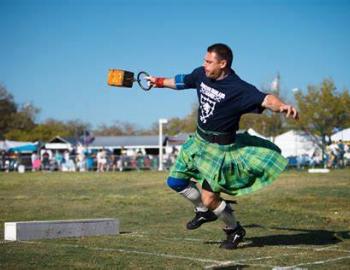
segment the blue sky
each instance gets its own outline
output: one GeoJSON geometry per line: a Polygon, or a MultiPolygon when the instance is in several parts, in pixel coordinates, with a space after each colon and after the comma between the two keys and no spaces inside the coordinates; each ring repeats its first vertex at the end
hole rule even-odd
{"type": "Polygon", "coordinates": [[[78,119],[90,123],[95,127],[101,124],[111,124],[115,121],[125,121],[136,124],[139,128],[148,128],[160,118],[183,117],[189,113],[193,104],[197,103],[195,90],[175,91],[158,88],[146,93],[136,86],[131,89],[110,87],[106,84],[108,68],[118,68],[136,72],[145,70],[152,74],[170,77],[179,73],[188,73],[201,64],[207,47],[216,42],[228,43],[234,53],[233,67],[239,76],[260,88],[269,84],[279,71],[281,78],[281,86],[286,96],[291,96],[291,89],[300,87],[304,92],[309,84],[318,84],[325,78],[332,78],[340,90],[350,87],[350,1],[326,1],[297,0],[291,1],[177,0],[150,0],[146,1],[126,0],[0,0],[0,82],[13,94],[16,101],[21,104],[31,102],[41,110],[37,120],[42,122],[49,117],[64,121],[78,119]]]}

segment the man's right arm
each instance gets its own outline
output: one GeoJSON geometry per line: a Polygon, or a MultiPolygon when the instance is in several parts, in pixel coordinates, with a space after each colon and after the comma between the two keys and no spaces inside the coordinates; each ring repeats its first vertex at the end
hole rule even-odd
{"type": "Polygon", "coordinates": [[[145,78],[147,79],[149,85],[156,88],[166,88],[177,89],[176,85],[175,80],[174,78],[163,78],[150,76],[145,78]]]}
{"type": "Polygon", "coordinates": [[[154,87],[159,88],[163,88],[164,87],[176,90],[190,89],[191,88],[195,89],[196,87],[196,83],[198,76],[199,72],[203,72],[203,68],[201,67],[194,70],[189,74],[177,74],[172,78],[152,77],[154,76],[145,77],[148,82],[148,84],[153,86],[154,87]]]}

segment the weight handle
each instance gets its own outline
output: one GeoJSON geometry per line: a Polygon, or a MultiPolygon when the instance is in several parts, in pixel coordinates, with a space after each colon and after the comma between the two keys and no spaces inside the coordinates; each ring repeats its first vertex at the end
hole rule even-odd
{"type": "Polygon", "coordinates": [[[139,85],[141,88],[142,89],[145,91],[148,91],[154,86],[150,85],[149,84],[146,88],[143,84],[142,86],[141,80],[141,76],[144,75],[148,77],[149,77],[149,74],[147,72],[143,71],[139,72],[137,76],[137,80],[136,80],[139,85]]]}

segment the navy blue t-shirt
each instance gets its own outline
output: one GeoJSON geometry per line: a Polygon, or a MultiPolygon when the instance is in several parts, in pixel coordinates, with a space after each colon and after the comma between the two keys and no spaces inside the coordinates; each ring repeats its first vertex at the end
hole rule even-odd
{"type": "Polygon", "coordinates": [[[206,77],[204,67],[199,67],[189,74],[180,74],[175,76],[176,85],[178,89],[184,89],[193,88],[197,89],[197,93],[199,102],[198,115],[198,125],[203,129],[208,131],[223,132],[236,132],[239,128],[239,123],[241,115],[248,113],[261,113],[264,109],[261,105],[264,99],[267,94],[260,91],[254,86],[239,78],[233,70],[222,80],[214,80],[206,77]]]}

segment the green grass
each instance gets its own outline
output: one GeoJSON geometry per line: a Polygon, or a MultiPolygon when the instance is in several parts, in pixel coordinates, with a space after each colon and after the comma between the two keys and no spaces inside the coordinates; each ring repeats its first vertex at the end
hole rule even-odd
{"type": "Polygon", "coordinates": [[[6,242],[0,239],[0,269],[202,269],[210,266],[214,269],[270,269],[289,266],[305,269],[350,269],[350,170],[339,170],[326,174],[309,174],[305,172],[288,171],[284,173],[276,183],[258,192],[237,198],[239,204],[234,206],[236,215],[247,231],[247,236],[239,249],[228,251],[217,248],[224,237],[220,221],[203,225],[199,230],[187,231],[184,226],[193,215],[193,209],[189,203],[165,186],[164,181],[167,177],[166,173],[153,172],[93,173],[0,173],[0,238],[3,240],[4,222],[14,221],[101,218],[120,218],[122,235],[112,236],[73,238],[19,242],[6,242]]]}

